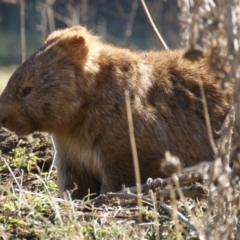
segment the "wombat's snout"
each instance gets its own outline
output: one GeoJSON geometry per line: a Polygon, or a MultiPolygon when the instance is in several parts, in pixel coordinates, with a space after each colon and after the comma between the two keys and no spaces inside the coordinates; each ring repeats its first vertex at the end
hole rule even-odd
{"type": "Polygon", "coordinates": [[[10,106],[7,104],[0,102],[0,126],[5,128],[10,131],[15,132],[17,135],[20,129],[21,130],[23,124],[19,121],[19,118],[17,114],[17,110],[12,106],[10,106]]]}

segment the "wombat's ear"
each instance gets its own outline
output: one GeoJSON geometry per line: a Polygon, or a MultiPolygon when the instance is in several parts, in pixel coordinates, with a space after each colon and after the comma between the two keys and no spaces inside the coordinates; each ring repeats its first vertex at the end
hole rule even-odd
{"type": "Polygon", "coordinates": [[[86,44],[86,42],[84,38],[80,36],[76,35],[72,35],[74,36],[68,36],[67,39],[60,39],[63,40],[58,43],[64,48],[64,49],[68,54],[72,54],[76,56],[78,55],[78,56],[82,58],[86,58],[88,54],[89,50],[86,44]]]}

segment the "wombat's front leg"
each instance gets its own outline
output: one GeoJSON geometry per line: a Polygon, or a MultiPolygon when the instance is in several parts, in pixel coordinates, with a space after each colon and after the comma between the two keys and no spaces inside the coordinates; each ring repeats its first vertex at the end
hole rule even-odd
{"type": "Polygon", "coordinates": [[[78,189],[74,191],[73,191],[71,195],[72,199],[82,199],[89,194],[95,194],[91,197],[94,197],[100,193],[101,183],[82,165],[84,164],[79,164],[79,167],[73,166],[72,165],[68,163],[69,164],[63,164],[62,166],[58,166],[57,169],[58,184],[61,197],[62,196],[64,195],[62,194],[68,190],[70,193],[75,187],[75,183],[78,189]]]}

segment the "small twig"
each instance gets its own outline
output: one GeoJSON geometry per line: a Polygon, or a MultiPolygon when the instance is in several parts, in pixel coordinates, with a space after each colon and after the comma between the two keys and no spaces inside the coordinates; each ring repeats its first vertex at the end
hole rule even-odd
{"type": "Polygon", "coordinates": [[[141,0],[142,5],[149,20],[154,30],[158,37],[158,38],[163,46],[166,50],[169,50],[168,46],[166,44],[161,35],[157,29],[155,25],[149,12],[144,0],[141,0]]]}
{"type": "MultiPolygon", "coordinates": [[[[187,204],[187,202],[183,192],[181,188],[180,189],[180,185],[177,177],[175,173],[173,176],[173,180],[175,184],[178,194],[180,198],[183,202],[185,208],[190,218],[191,222],[195,225],[194,223],[192,214],[187,204]]],[[[196,227],[197,232],[200,239],[205,239],[204,238],[203,235],[200,230],[196,227]],[[201,235],[201,238],[200,237],[201,235]]]]}
{"type": "MultiPolygon", "coordinates": [[[[195,225],[188,219],[182,214],[178,211],[176,211],[176,212],[178,219],[188,225],[191,229],[197,233],[198,233],[198,231],[195,225]]],[[[168,212],[171,217],[173,215],[173,211],[174,211],[171,207],[166,204],[162,203],[159,203],[159,208],[161,208],[168,212]]]]}
{"type": "Polygon", "coordinates": [[[53,4],[55,0],[46,0],[47,12],[48,21],[49,27],[50,32],[53,32],[55,29],[54,15],[53,8],[53,4]]]}
{"type": "Polygon", "coordinates": [[[57,154],[56,148],[52,137],[51,136],[51,140],[54,148],[54,155],[53,160],[50,167],[48,174],[46,179],[49,180],[50,179],[50,175],[52,174],[53,169],[55,165],[56,154],[57,154]]]}
{"type": "MultiPolygon", "coordinates": [[[[127,192],[119,192],[113,193],[111,192],[106,194],[102,194],[88,202],[93,203],[97,206],[104,205],[102,204],[107,204],[111,199],[116,198],[120,199],[121,200],[127,200],[134,199],[138,204],[139,195],[133,193],[129,191],[127,192]]],[[[196,199],[205,199],[208,193],[204,187],[200,184],[197,183],[188,187],[183,187],[181,188],[182,194],[186,197],[196,199]]],[[[156,199],[159,200],[166,200],[171,198],[169,193],[175,194],[175,198],[179,198],[180,197],[179,192],[177,189],[164,189],[164,190],[156,192],[156,199]]],[[[142,203],[153,205],[153,201],[150,199],[149,192],[148,195],[141,195],[141,199],[142,203]]]]}
{"type": "Polygon", "coordinates": [[[184,195],[182,190],[181,190],[179,181],[177,176],[176,175],[175,173],[172,178],[173,178],[174,183],[178,192],[178,194],[181,200],[183,201],[185,208],[186,209],[188,213],[191,217],[192,218],[191,214],[192,215],[190,210],[188,206],[187,205],[186,199],[184,195]]]}
{"type": "MultiPolygon", "coordinates": [[[[22,192],[21,190],[19,195],[18,210],[18,215],[21,216],[21,212],[22,198],[22,192]]],[[[22,190],[23,184],[23,178],[24,172],[21,168],[21,180],[20,185],[22,190]]]]}
{"type": "Polygon", "coordinates": [[[190,186],[186,186],[181,188],[181,189],[182,195],[178,195],[180,194],[178,189],[171,189],[173,190],[166,189],[157,192],[156,195],[158,200],[166,200],[171,199],[170,194],[172,192],[174,193],[177,198],[181,198],[181,197],[183,194],[183,196],[194,199],[206,199],[208,194],[207,190],[201,185],[201,184],[197,183],[190,186]]]}
{"type": "Polygon", "coordinates": [[[156,194],[151,190],[150,189],[150,194],[149,194],[151,197],[151,199],[153,203],[154,213],[154,217],[155,225],[158,225],[156,232],[156,236],[155,238],[156,240],[160,240],[159,231],[158,215],[157,207],[157,203],[156,194]]]}
{"type": "MultiPolygon", "coordinates": [[[[180,184],[182,185],[194,183],[198,181],[203,180],[202,175],[201,173],[197,172],[193,172],[189,173],[177,175],[178,179],[180,184]]],[[[170,185],[168,184],[173,184],[174,182],[173,178],[171,177],[172,178],[167,178],[163,180],[163,186],[170,185]]]]}
{"type": "MultiPolygon", "coordinates": [[[[134,166],[135,176],[137,188],[138,202],[139,210],[139,212],[142,204],[141,201],[141,184],[140,171],[138,159],[136,143],[134,134],[134,130],[133,123],[131,107],[130,102],[129,92],[127,90],[125,93],[125,97],[126,105],[127,115],[129,130],[130,139],[132,151],[134,166]]],[[[140,217],[140,214],[139,215],[140,217]]]]}
{"type": "Polygon", "coordinates": [[[15,188],[15,191],[18,192],[22,191],[23,193],[32,195],[42,198],[50,197],[52,201],[61,202],[69,203],[69,201],[63,200],[65,199],[50,196],[46,196],[46,194],[43,194],[34,192],[21,189],[15,188]]]}
{"type": "Polygon", "coordinates": [[[19,189],[22,190],[22,188],[18,181],[17,180],[17,179],[13,172],[11,168],[5,159],[3,159],[4,162],[12,176],[19,189]]]}
{"type": "MultiPolygon", "coordinates": [[[[135,200],[138,204],[139,197],[138,195],[128,192],[118,192],[116,193],[112,193],[102,194],[95,198],[89,201],[91,202],[89,203],[93,203],[97,206],[101,206],[99,205],[105,204],[110,200],[113,198],[124,199],[124,200],[135,199],[135,200]]],[[[152,205],[152,201],[150,199],[146,198],[141,198],[145,203],[145,199],[147,204],[148,203],[152,205]]],[[[142,203],[141,204],[142,206],[142,203]]]]}
{"type": "MultiPolygon", "coordinates": [[[[184,176],[186,174],[192,174],[196,177],[199,175],[201,175],[201,176],[199,176],[202,179],[202,175],[204,172],[211,170],[214,166],[214,160],[213,158],[211,162],[205,161],[203,161],[193,166],[187,167],[183,169],[183,173],[182,176],[184,176]]],[[[179,179],[180,183],[181,184],[182,184],[181,179],[179,179]]],[[[181,176],[180,174],[178,177],[181,176]]]]}
{"type": "Polygon", "coordinates": [[[57,206],[53,200],[52,202],[51,195],[47,186],[44,180],[39,176],[35,174],[35,177],[40,180],[46,190],[48,194],[49,195],[45,195],[48,197],[49,201],[49,202],[55,210],[56,216],[60,221],[62,225],[63,223],[61,216],[61,215],[57,206]]]}
{"type": "MultiPolygon", "coordinates": [[[[203,179],[202,174],[198,172],[193,172],[191,173],[181,174],[177,176],[179,181],[180,185],[182,185],[194,183],[198,181],[202,181],[203,179]]],[[[141,187],[142,191],[144,192],[148,192],[149,188],[152,189],[152,187],[151,185],[153,185],[156,190],[156,188],[160,188],[160,189],[170,184],[175,184],[171,176],[170,178],[162,179],[160,178],[154,179],[152,183],[150,186],[146,184],[142,184],[141,187]]],[[[129,187],[129,192],[133,193],[137,193],[137,190],[135,186],[133,187],[129,187]]]]}
{"type": "Polygon", "coordinates": [[[173,186],[174,185],[169,185],[169,194],[171,202],[171,204],[173,207],[172,212],[171,210],[171,215],[173,222],[174,220],[174,225],[176,240],[179,240],[179,235],[180,227],[178,221],[178,217],[177,213],[178,213],[176,197],[177,197],[176,195],[176,191],[174,191],[173,186]]]}
{"type": "Polygon", "coordinates": [[[205,118],[207,129],[208,134],[210,143],[213,150],[215,157],[217,153],[217,150],[215,142],[213,137],[211,124],[208,110],[207,103],[207,102],[204,89],[202,81],[200,79],[200,85],[199,83],[201,95],[203,101],[203,105],[205,118]]]}
{"type": "Polygon", "coordinates": [[[20,2],[20,15],[21,29],[20,27],[21,35],[21,47],[22,57],[22,61],[23,63],[26,59],[26,43],[25,26],[25,2],[26,1],[22,0],[20,2]]]}
{"type": "Polygon", "coordinates": [[[226,167],[230,166],[230,159],[232,143],[232,138],[233,128],[235,120],[235,107],[232,105],[228,114],[222,126],[221,131],[221,135],[218,146],[218,153],[219,155],[222,159],[224,166],[226,167]]]}

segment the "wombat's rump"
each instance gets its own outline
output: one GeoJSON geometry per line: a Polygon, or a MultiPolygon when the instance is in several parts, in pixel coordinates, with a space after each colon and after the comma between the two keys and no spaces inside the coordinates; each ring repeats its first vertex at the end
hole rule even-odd
{"type": "Polygon", "coordinates": [[[56,152],[55,161],[58,172],[58,184],[61,193],[74,187],[75,182],[79,189],[73,193],[73,198],[83,198],[88,192],[95,193],[104,193],[108,191],[119,191],[122,183],[129,187],[135,184],[134,171],[125,104],[125,91],[129,90],[132,111],[134,128],[140,168],[141,180],[144,183],[148,177],[164,177],[169,174],[159,167],[161,160],[167,150],[173,154],[179,156],[183,166],[189,166],[197,163],[202,160],[207,161],[213,159],[213,152],[209,142],[199,85],[200,81],[203,82],[213,134],[215,139],[229,108],[228,100],[219,86],[219,79],[209,71],[207,61],[204,57],[194,63],[183,57],[183,51],[163,51],[137,52],[111,46],[102,42],[83,27],[78,26],[53,32],[46,41],[45,45],[21,65],[12,76],[0,99],[0,121],[3,126],[19,135],[24,135],[37,131],[45,131],[51,133],[56,152]]]}

